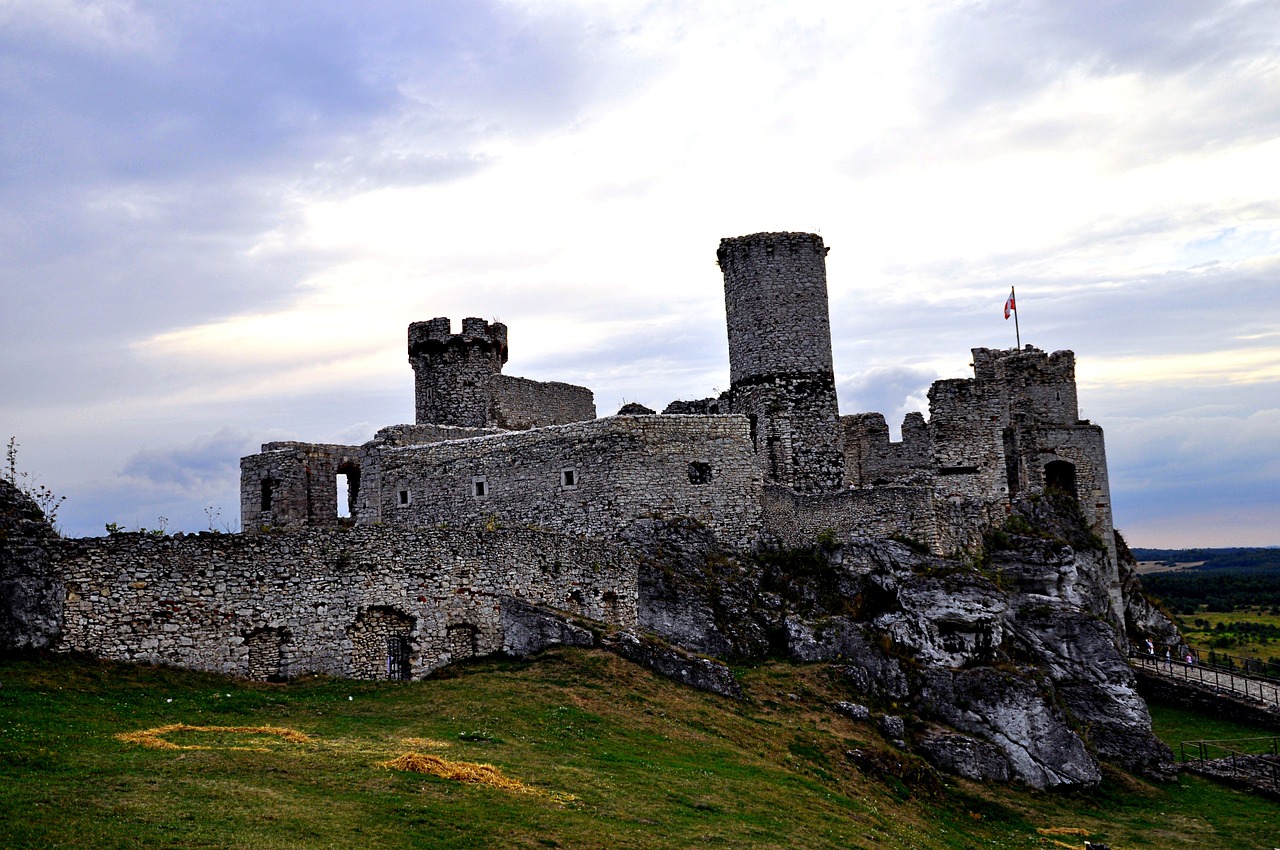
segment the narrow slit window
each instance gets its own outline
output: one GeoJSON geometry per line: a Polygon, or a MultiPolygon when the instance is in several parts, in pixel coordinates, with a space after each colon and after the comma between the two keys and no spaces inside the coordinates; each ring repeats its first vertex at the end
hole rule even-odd
{"type": "Polygon", "coordinates": [[[261,480],[260,510],[264,512],[272,511],[274,481],[270,478],[266,478],[261,480]]]}
{"type": "Polygon", "coordinates": [[[408,506],[411,502],[410,491],[407,489],[400,489],[398,492],[398,504],[401,506],[408,506]]]}

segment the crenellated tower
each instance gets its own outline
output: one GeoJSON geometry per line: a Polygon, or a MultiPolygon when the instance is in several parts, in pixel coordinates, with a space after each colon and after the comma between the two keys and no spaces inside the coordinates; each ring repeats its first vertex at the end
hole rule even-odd
{"type": "Polygon", "coordinates": [[[449,318],[438,317],[426,322],[413,322],[408,329],[408,359],[415,372],[415,405],[416,423],[469,427],[484,427],[489,424],[491,400],[490,379],[500,373],[508,358],[507,327],[499,322],[490,323],[478,318],[463,318],[461,334],[452,334],[449,318]]]}
{"type": "Polygon", "coordinates": [[[826,248],[820,235],[782,232],[722,239],[716,256],[724,276],[730,369],[732,411],[750,416],[758,460],[766,479],[807,493],[840,488],[844,462],[838,443],[838,410],[833,367],[825,265],[826,248]]]}

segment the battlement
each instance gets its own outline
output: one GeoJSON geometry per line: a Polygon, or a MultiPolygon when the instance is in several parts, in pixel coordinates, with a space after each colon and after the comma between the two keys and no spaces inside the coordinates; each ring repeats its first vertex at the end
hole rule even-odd
{"type": "Polygon", "coordinates": [[[495,352],[500,362],[505,363],[508,358],[508,330],[505,324],[498,322],[490,323],[480,318],[470,317],[462,319],[462,332],[454,335],[451,331],[451,320],[446,317],[437,317],[428,321],[410,323],[408,331],[408,354],[411,359],[440,351],[440,347],[449,346],[474,347],[495,352]]]}

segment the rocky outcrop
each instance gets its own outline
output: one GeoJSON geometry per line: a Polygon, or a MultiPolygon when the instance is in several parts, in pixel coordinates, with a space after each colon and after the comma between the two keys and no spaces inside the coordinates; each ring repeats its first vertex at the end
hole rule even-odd
{"type": "Polygon", "coordinates": [[[37,505],[10,482],[0,479],[0,649],[45,648],[55,643],[60,633],[65,592],[62,579],[54,567],[51,554],[60,539],[37,505]]]}
{"type": "Polygon", "coordinates": [[[678,648],[664,645],[634,631],[624,631],[604,639],[603,646],[621,656],[671,679],[693,687],[735,699],[742,699],[742,689],[724,664],[712,660],[691,655],[678,648]]]}
{"type": "Polygon", "coordinates": [[[1034,505],[1009,528],[989,535],[986,550],[968,561],[941,559],[888,540],[854,539],[805,550],[766,550],[750,557],[723,552],[694,528],[657,522],[633,530],[628,542],[644,553],[639,611],[640,624],[674,643],[712,655],[758,657],[768,652],[801,662],[831,661],[859,702],[904,707],[927,724],[927,731],[903,733],[919,753],[939,768],[975,778],[1015,780],[1036,788],[1091,786],[1101,780],[1098,756],[1155,777],[1169,776],[1173,755],[1151,732],[1150,717],[1123,652],[1125,643],[1110,592],[1114,568],[1105,546],[1080,525],[1078,515],[1047,502],[1034,505]]]}
{"type": "Polygon", "coordinates": [[[504,633],[503,653],[524,658],[558,646],[600,647],[662,675],[692,687],[736,699],[742,699],[742,690],[727,666],[714,660],[698,656],[678,647],[672,646],[636,630],[626,630],[611,634],[601,634],[567,614],[506,597],[501,600],[501,614],[504,633]]]}
{"type": "Polygon", "coordinates": [[[532,605],[510,597],[504,597],[501,601],[501,619],[503,638],[503,653],[517,657],[529,657],[556,646],[570,646],[591,647],[596,645],[596,634],[588,628],[572,622],[565,615],[532,605]]]}

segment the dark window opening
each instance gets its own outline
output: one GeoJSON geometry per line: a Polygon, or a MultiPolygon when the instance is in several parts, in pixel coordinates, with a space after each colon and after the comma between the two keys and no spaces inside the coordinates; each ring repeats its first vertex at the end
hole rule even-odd
{"type": "Polygon", "coordinates": [[[958,466],[954,467],[944,467],[940,469],[938,474],[943,475],[950,475],[973,474],[978,472],[979,468],[975,466],[958,466]]]}
{"type": "Polygon", "coordinates": [[[710,483],[712,475],[712,469],[710,463],[700,462],[691,462],[688,466],[688,473],[689,483],[698,485],[710,483]]]}
{"type": "Polygon", "coordinates": [[[272,510],[274,481],[270,478],[266,478],[261,480],[260,510],[263,512],[268,512],[272,510]]]}
{"type": "Polygon", "coordinates": [[[398,503],[402,506],[410,504],[410,492],[406,489],[401,489],[398,493],[398,503]]]}
{"type": "Polygon", "coordinates": [[[569,469],[561,470],[561,483],[563,487],[569,488],[578,486],[577,485],[576,469],[569,469]]]}
{"type": "Polygon", "coordinates": [[[391,680],[404,680],[409,678],[410,674],[409,651],[409,644],[406,637],[399,635],[394,635],[386,637],[386,677],[391,680]]]}
{"type": "Polygon", "coordinates": [[[483,478],[475,478],[473,481],[473,495],[477,498],[485,498],[488,494],[487,481],[483,478]]]}
{"type": "Polygon", "coordinates": [[[1058,460],[1047,463],[1044,468],[1045,490],[1056,490],[1068,494],[1073,498],[1077,497],[1076,484],[1076,470],[1075,465],[1067,461],[1058,460]]]}

